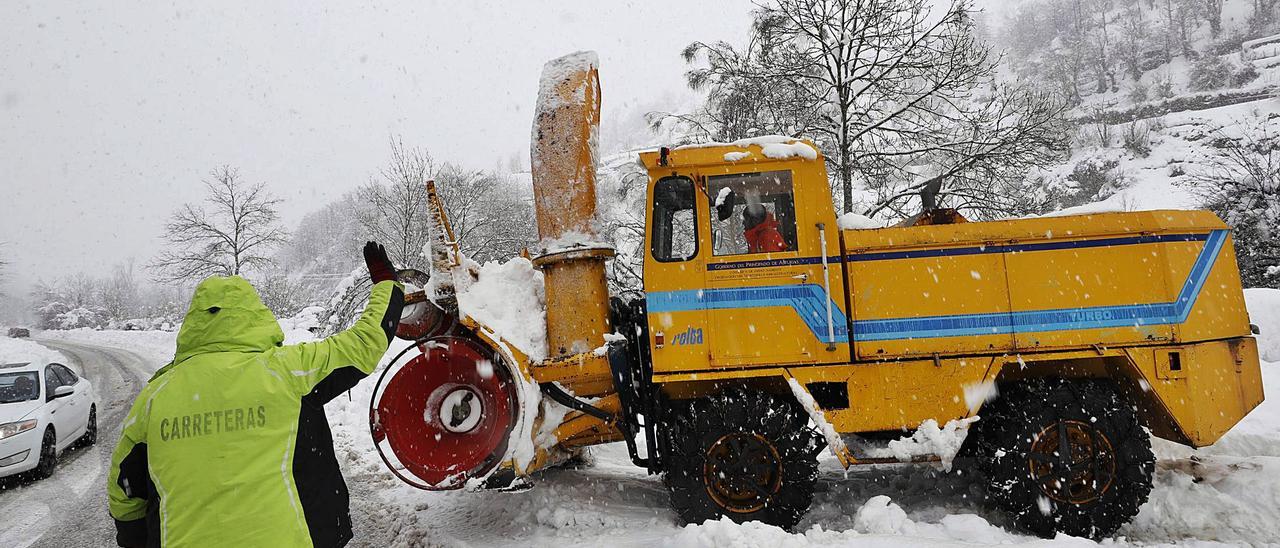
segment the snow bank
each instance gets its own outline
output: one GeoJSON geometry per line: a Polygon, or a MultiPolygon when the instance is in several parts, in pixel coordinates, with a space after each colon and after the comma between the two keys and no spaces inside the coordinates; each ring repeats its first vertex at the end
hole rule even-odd
{"type": "Polygon", "coordinates": [[[43,338],[55,340],[65,340],[69,342],[81,342],[124,350],[137,354],[146,361],[145,365],[152,371],[156,370],[170,362],[175,354],[177,331],[136,331],[96,330],[82,328],[68,331],[45,331],[40,334],[43,338]]]}
{"type": "Polygon", "coordinates": [[[791,534],[779,528],[758,522],[738,524],[723,516],[720,520],[685,527],[669,545],[676,547],[739,548],[787,548],[811,546],[855,545],[860,537],[856,531],[825,531],[819,525],[802,534],[791,534]]]}
{"type": "Polygon", "coordinates": [[[1156,486],[1135,520],[1120,532],[1131,537],[1174,541],[1184,539],[1213,540],[1274,546],[1280,539],[1280,470],[1280,457],[1254,457],[1194,456],[1172,459],[1160,454],[1154,481],[1156,486]]]}
{"type": "MultiPolygon", "coordinates": [[[[139,355],[146,361],[146,365],[153,371],[169,363],[175,354],[177,331],[144,331],[94,330],[87,328],[71,330],[45,331],[39,335],[48,339],[81,342],[125,350],[139,355]]],[[[307,307],[293,317],[277,319],[285,336],[285,344],[295,344],[318,339],[318,333],[324,322],[320,317],[326,310],[322,307],[307,307]]]]}
{"type": "Polygon", "coordinates": [[[305,308],[290,318],[280,318],[278,321],[285,336],[285,344],[295,344],[316,339],[323,326],[321,315],[327,311],[324,307],[312,306],[305,308]]]}
{"type": "Polygon", "coordinates": [[[536,270],[528,259],[514,258],[504,263],[488,262],[480,267],[478,279],[457,295],[460,312],[474,319],[492,330],[503,339],[515,346],[535,361],[547,357],[545,291],[542,272],[536,270]]]}
{"type": "MultiPolygon", "coordinates": [[[[1261,332],[1258,338],[1260,356],[1263,360],[1273,362],[1280,362],[1280,289],[1258,288],[1244,289],[1244,295],[1251,323],[1258,326],[1261,332]]],[[[1280,393],[1275,395],[1280,399],[1280,393]]]]}
{"type": "Polygon", "coordinates": [[[892,503],[889,496],[877,495],[866,501],[856,514],[854,521],[855,529],[864,532],[878,534],[913,533],[917,531],[915,525],[908,517],[906,513],[899,505],[892,503]]]}
{"type": "Polygon", "coordinates": [[[52,363],[70,364],[65,356],[58,352],[27,339],[2,338],[0,342],[0,364],[27,363],[43,366],[52,363]]]}
{"type": "Polygon", "coordinates": [[[994,545],[1033,546],[1097,546],[1095,542],[1064,536],[1049,540],[1011,534],[976,514],[964,513],[944,515],[934,523],[922,523],[912,520],[904,509],[888,496],[878,495],[870,498],[855,511],[852,527],[842,530],[829,530],[816,523],[801,533],[789,533],[779,528],[757,522],[738,524],[728,518],[687,526],[667,545],[679,547],[749,548],[856,547],[916,547],[994,545]]]}

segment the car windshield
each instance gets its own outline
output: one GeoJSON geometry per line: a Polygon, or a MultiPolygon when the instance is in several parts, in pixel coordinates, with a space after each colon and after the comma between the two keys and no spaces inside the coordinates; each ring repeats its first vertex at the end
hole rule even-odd
{"type": "Polygon", "coordinates": [[[11,403],[32,400],[39,398],[38,378],[36,372],[20,372],[16,373],[0,373],[0,403],[11,403]]]}

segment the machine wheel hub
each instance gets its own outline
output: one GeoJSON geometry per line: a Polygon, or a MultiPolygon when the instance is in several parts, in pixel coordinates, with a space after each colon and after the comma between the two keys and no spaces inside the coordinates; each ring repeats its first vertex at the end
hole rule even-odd
{"type": "Polygon", "coordinates": [[[704,483],[710,497],[720,506],[734,513],[750,513],[761,509],[780,489],[783,475],[782,460],[773,444],[767,439],[755,433],[738,432],[722,436],[707,449],[704,471],[704,483]]]}
{"type": "Polygon", "coordinates": [[[1096,500],[1110,489],[1116,477],[1116,456],[1110,441],[1102,431],[1088,423],[1075,420],[1060,420],[1049,425],[1033,438],[1031,449],[1028,455],[1028,467],[1031,477],[1046,496],[1061,503],[1086,504],[1096,500]]]}
{"type": "Polygon", "coordinates": [[[466,387],[456,387],[447,390],[438,408],[440,421],[446,430],[456,433],[470,432],[478,425],[483,415],[483,404],[480,396],[473,389],[466,387]]]}

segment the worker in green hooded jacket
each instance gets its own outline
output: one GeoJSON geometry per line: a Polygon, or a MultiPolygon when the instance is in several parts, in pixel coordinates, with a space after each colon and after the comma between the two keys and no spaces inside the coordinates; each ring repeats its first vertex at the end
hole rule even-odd
{"type": "Polygon", "coordinates": [[[363,252],[374,286],[363,314],[351,328],[321,341],[286,346],[279,324],[250,284],[238,276],[206,278],[197,288],[178,335],[174,360],[155,374],[134,402],[111,460],[107,486],[110,513],[116,522],[118,545],[126,547],[162,546],[167,547],[341,547],[351,538],[347,491],[336,461],[323,404],[373,372],[393,337],[403,303],[403,292],[382,246],[369,242],[363,252]]]}

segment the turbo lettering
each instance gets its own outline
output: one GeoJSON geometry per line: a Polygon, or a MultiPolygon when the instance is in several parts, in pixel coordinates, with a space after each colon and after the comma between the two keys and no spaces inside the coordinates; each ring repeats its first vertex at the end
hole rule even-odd
{"type": "Polygon", "coordinates": [[[263,427],[266,423],[265,406],[260,405],[256,407],[233,408],[161,418],[159,432],[162,441],[173,441],[188,438],[239,432],[263,427]]]}

